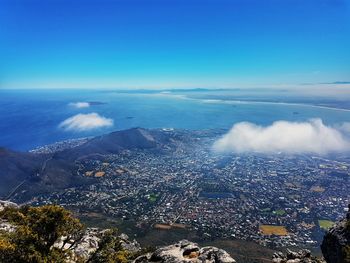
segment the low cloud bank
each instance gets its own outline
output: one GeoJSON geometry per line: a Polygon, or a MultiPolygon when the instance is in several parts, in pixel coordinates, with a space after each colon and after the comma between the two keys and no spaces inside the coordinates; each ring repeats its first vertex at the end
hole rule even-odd
{"type": "Polygon", "coordinates": [[[76,102],[72,103],[69,103],[70,106],[77,108],[86,108],[90,107],[90,103],[88,102],[76,102]]]}
{"type": "Polygon", "coordinates": [[[346,133],[349,133],[350,135],[350,122],[345,122],[341,124],[338,128],[340,130],[346,133]]]}
{"type": "Polygon", "coordinates": [[[68,131],[85,131],[92,130],[98,128],[108,127],[113,125],[113,121],[112,119],[101,116],[97,113],[91,113],[87,114],[78,114],[67,119],[60,123],[59,127],[64,129],[68,131]]]}
{"type": "Polygon", "coordinates": [[[279,152],[290,153],[303,153],[326,154],[334,152],[347,152],[350,148],[350,141],[337,129],[324,124],[321,119],[313,119],[306,122],[298,122],[278,121],[269,126],[265,127],[246,122],[241,122],[234,125],[228,133],[214,143],[213,148],[215,152],[235,152],[239,153],[246,152],[275,153],[279,152]]]}

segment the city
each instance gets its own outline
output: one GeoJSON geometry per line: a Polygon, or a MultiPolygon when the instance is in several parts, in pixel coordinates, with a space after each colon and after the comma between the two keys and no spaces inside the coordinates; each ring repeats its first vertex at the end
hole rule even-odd
{"type": "MultiPolygon", "coordinates": [[[[211,147],[222,131],[218,130],[207,130],[199,131],[165,129],[158,131],[169,137],[169,143],[163,145],[161,149],[138,149],[124,150],[117,154],[87,156],[76,161],[76,172],[79,176],[92,178],[93,183],[85,186],[67,189],[35,197],[29,203],[33,205],[56,203],[81,213],[96,212],[124,220],[133,220],[139,229],[157,228],[166,231],[172,228],[189,229],[196,232],[202,239],[226,238],[253,241],[267,247],[318,246],[326,229],[343,216],[350,201],[349,187],[350,161],[348,157],[337,156],[336,159],[317,156],[276,154],[272,155],[246,154],[215,154],[211,147]]],[[[77,142],[71,141],[58,148],[76,147],[77,142]]],[[[42,148],[42,152],[50,152],[50,145],[42,148]]]]}

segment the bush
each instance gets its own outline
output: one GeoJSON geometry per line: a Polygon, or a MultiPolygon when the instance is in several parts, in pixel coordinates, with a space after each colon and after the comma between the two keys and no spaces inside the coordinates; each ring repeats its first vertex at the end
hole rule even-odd
{"type": "Polygon", "coordinates": [[[0,212],[0,219],[7,221],[16,229],[12,232],[0,232],[0,263],[54,263],[72,262],[68,260],[74,258],[75,262],[108,263],[125,263],[129,262],[141,253],[146,252],[144,249],[136,254],[123,249],[121,241],[118,234],[117,229],[105,230],[101,238],[98,248],[89,259],[81,259],[72,254],[72,250],[76,244],[83,237],[84,231],[83,225],[68,210],[56,205],[48,205],[39,207],[24,207],[18,208],[8,207],[0,212]]]}
{"type": "Polygon", "coordinates": [[[16,227],[15,232],[5,233],[0,233],[0,262],[31,262],[35,263],[58,262],[56,263],[65,262],[70,255],[71,251],[63,246],[70,240],[79,240],[83,232],[83,226],[78,219],[74,218],[70,212],[59,206],[53,205],[46,205],[48,206],[36,207],[6,208],[0,212],[0,218],[7,221],[16,227]],[[58,248],[54,247],[55,242],[61,237],[65,237],[62,247],[58,248]]]}

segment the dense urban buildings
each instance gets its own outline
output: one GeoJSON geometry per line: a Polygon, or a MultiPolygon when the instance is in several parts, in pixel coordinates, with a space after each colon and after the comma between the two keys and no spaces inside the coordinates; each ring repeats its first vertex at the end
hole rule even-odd
{"type": "MultiPolygon", "coordinates": [[[[76,160],[76,172],[79,176],[92,178],[93,184],[58,191],[38,196],[32,199],[29,203],[36,205],[51,203],[57,203],[81,213],[98,212],[117,219],[132,220],[138,228],[146,229],[153,228],[168,230],[172,228],[184,228],[195,232],[204,239],[223,238],[247,240],[271,247],[294,246],[318,246],[325,229],[343,216],[350,199],[349,188],[350,159],[345,156],[328,157],[303,155],[216,154],[212,150],[213,143],[222,132],[215,130],[196,131],[167,129],[159,131],[171,139],[159,149],[136,149],[124,150],[117,154],[91,155],[76,160]]],[[[63,149],[77,146],[76,141],[62,142],[58,148],[56,143],[53,148],[63,149]]],[[[52,147],[46,146],[35,152],[53,152],[52,147]]]]}

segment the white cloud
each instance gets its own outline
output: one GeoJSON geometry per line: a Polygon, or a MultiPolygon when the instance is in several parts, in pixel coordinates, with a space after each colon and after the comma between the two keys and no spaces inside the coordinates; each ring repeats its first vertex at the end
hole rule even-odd
{"type": "Polygon", "coordinates": [[[341,124],[338,129],[346,133],[349,133],[350,135],[350,122],[345,122],[341,124]]]}
{"type": "Polygon", "coordinates": [[[90,107],[90,103],[88,102],[76,102],[72,103],[69,103],[70,106],[77,108],[86,108],[90,107]]]}
{"type": "Polygon", "coordinates": [[[91,113],[87,114],[78,114],[71,117],[67,119],[60,123],[59,127],[69,131],[85,131],[94,129],[99,128],[112,126],[113,125],[113,121],[112,119],[101,116],[97,113],[91,113]]]}
{"type": "Polygon", "coordinates": [[[350,147],[350,141],[338,130],[332,127],[324,125],[321,119],[313,119],[306,122],[298,122],[278,121],[269,126],[265,127],[260,126],[247,122],[243,122],[235,124],[228,133],[214,143],[213,148],[215,152],[249,152],[272,153],[282,152],[287,153],[306,153],[325,154],[333,152],[342,152],[349,151],[350,147]]]}

